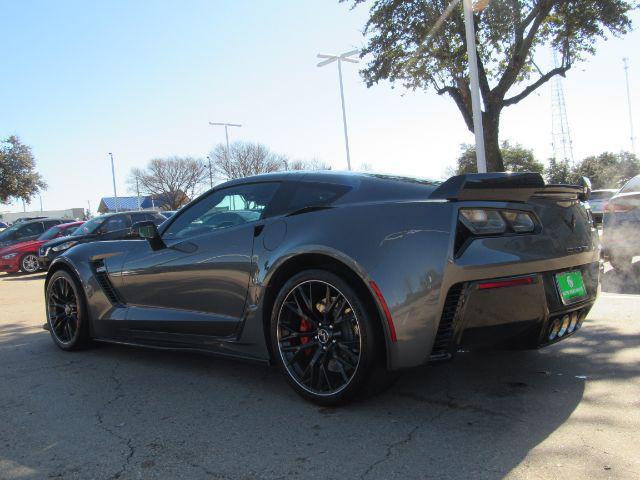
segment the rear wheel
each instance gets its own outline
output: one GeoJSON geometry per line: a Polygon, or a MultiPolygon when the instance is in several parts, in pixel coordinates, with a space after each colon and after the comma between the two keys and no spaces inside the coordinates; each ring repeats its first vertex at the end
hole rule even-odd
{"type": "Polygon", "coordinates": [[[39,267],[38,260],[36,255],[32,253],[28,253],[21,258],[20,263],[20,268],[22,272],[27,273],[34,273],[38,271],[39,267]]]}
{"type": "Polygon", "coordinates": [[[334,274],[323,270],[307,270],[296,275],[283,286],[277,297],[272,314],[271,325],[271,336],[273,352],[292,387],[305,398],[321,405],[335,405],[347,402],[359,393],[368,391],[367,386],[371,378],[377,358],[381,357],[380,343],[376,337],[375,320],[358,294],[341,278],[334,274]]]}
{"type": "Polygon", "coordinates": [[[74,277],[65,271],[61,270],[54,273],[46,285],[46,305],[47,319],[50,333],[57,346],[64,350],[78,350],[86,347],[89,342],[89,329],[85,298],[81,287],[74,277]]]}

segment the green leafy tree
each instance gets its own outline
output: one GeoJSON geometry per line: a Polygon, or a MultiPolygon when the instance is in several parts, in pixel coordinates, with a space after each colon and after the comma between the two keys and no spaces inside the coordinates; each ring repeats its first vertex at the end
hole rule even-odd
{"type": "Polygon", "coordinates": [[[0,203],[8,203],[14,199],[21,199],[28,203],[38,192],[46,188],[46,184],[39,173],[35,171],[35,160],[30,147],[22,143],[17,136],[10,136],[0,143],[0,203]]]}
{"type": "Polygon", "coordinates": [[[559,161],[552,157],[549,161],[549,165],[545,172],[546,181],[550,184],[568,184],[572,183],[573,177],[571,166],[567,160],[561,160],[559,161]]]}
{"type": "MultiPolygon", "coordinates": [[[[556,75],[563,75],[576,63],[595,53],[597,40],[612,34],[618,36],[627,33],[631,27],[630,11],[637,7],[637,1],[625,0],[494,0],[490,3],[484,0],[476,2],[478,9],[474,16],[481,93],[483,104],[483,123],[488,167],[489,171],[502,171],[506,166],[501,155],[499,137],[500,116],[503,108],[517,104],[556,75]],[[560,53],[559,65],[543,71],[535,60],[548,44],[560,53]]],[[[461,0],[375,0],[372,5],[364,31],[367,41],[361,55],[372,58],[361,73],[368,87],[384,80],[412,89],[432,89],[441,95],[447,94],[454,100],[469,130],[473,131],[471,100],[467,67],[466,39],[461,0]]],[[[366,0],[339,0],[357,5],[366,0]]]]}
{"type": "Polygon", "coordinates": [[[571,179],[574,181],[583,175],[590,178],[594,189],[613,188],[619,188],[631,178],[640,174],[640,162],[637,156],[628,152],[613,153],[609,152],[605,152],[599,155],[587,157],[575,166],[572,172],[571,179]]]}
{"type": "MultiPolygon", "coordinates": [[[[544,169],[544,165],[535,159],[534,153],[531,149],[527,149],[518,144],[512,145],[509,141],[504,141],[501,146],[501,153],[503,158],[505,170],[513,172],[532,172],[543,173],[544,169]]],[[[464,143],[461,147],[461,153],[457,161],[457,167],[455,170],[455,174],[472,173],[477,173],[475,146],[464,143]]]]}

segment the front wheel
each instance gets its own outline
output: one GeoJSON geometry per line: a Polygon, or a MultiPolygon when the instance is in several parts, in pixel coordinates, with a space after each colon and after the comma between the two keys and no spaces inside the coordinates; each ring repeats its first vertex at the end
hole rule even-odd
{"type": "Polygon", "coordinates": [[[64,350],[78,350],[86,347],[89,342],[89,326],[85,298],[81,287],[74,277],[65,271],[61,270],[54,273],[47,283],[45,295],[47,319],[51,336],[58,347],[64,350]]]}
{"type": "Polygon", "coordinates": [[[377,358],[381,353],[374,323],[375,318],[367,309],[362,299],[343,279],[332,273],[321,270],[308,270],[297,274],[284,285],[278,295],[272,312],[271,325],[271,338],[274,355],[292,387],[305,398],[321,405],[335,405],[347,402],[363,390],[370,379],[377,358]]]}
{"type": "Polygon", "coordinates": [[[21,258],[20,263],[20,268],[22,272],[30,274],[38,271],[39,267],[38,260],[36,254],[28,253],[21,258]]]}

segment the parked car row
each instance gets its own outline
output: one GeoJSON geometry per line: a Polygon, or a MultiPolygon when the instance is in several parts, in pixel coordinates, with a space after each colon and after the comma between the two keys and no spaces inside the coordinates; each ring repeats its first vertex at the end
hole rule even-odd
{"type": "Polygon", "coordinates": [[[137,233],[132,227],[135,223],[143,221],[150,221],[157,225],[164,221],[165,217],[156,212],[142,211],[122,212],[102,215],[85,222],[70,222],[64,219],[53,219],[49,218],[32,220],[18,223],[0,233],[0,272],[15,273],[21,271],[25,273],[33,273],[41,269],[46,269],[54,258],[75,245],[94,241],[117,240],[137,237],[137,233]]]}

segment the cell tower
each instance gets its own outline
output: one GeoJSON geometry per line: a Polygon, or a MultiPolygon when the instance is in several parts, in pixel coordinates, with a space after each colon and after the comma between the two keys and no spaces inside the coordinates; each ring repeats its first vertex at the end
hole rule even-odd
{"type": "MultiPolygon", "coordinates": [[[[572,166],[574,161],[572,140],[568,122],[564,94],[561,76],[555,75],[551,82],[552,104],[552,142],[554,157],[557,161],[566,161],[572,166]]],[[[553,50],[553,58],[554,68],[559,68],[559,64],[557,52],[553,50]]]]}

